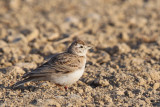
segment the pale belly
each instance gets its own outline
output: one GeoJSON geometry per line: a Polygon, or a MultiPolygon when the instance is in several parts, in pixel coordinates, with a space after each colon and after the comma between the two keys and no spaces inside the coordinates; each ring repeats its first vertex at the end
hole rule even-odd
{"type": "Polygon", "coordinates": [[[83,68],[74,72],[67,74],[57,77],[54,77],[54,78],[53,82],[60,85],[70,85],[74,83],[79,80],[82,75],[83,75],[84,69],[86,67],[83,67],[83,68]]]}

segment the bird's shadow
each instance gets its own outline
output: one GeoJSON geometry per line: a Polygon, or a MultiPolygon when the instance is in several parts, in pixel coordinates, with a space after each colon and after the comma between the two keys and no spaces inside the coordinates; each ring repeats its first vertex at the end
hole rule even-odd
{"type": "Polygon", "coordinates": [[[38,90],[39,89],[45,89],[37,86],[30,85],[28,86],[22,86],[24,85],[20,86],[19,86],[15,88],[14,89],[13,85],[8,88],[15,91],[16,90],[21,90],[21,92],[27,91],[34,92],[38,90]]]}
{"type": "Polygon", "coordinates": [[[7,86],[7,87],[3,85],[5,84],[0,84],[0,89],[13,89],[9,86],[7,86]]]}

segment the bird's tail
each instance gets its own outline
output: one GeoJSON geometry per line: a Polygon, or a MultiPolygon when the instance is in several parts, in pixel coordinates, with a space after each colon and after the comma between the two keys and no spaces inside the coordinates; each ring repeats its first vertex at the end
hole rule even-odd
{"type": "Polygon", "coordinates": [[[24,84],[25,83],[32,81],[35,81],[33,80],[35,79],[27,78],[21,81],[19,81],[12,86],[14,88],[16,88],[24,84]]]}
{"type": "Polygon", "coordinates": [[[25,79],[16,83],[11,87],[16,88],[24,84],[25,83],[33,81],[35,81],[44,80],[42,81],[50,80],[50,72],[40,73],[35,73],[37,72],[33,73],[31,73],[33,72],[29,73],[23,76],[24,79],[25,77],[25,79]]]}

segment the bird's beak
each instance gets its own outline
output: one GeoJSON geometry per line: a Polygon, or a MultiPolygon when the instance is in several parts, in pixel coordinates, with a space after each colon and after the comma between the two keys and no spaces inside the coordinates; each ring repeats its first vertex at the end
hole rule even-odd
{"type": "Polygon", "coordinates": [[[86,47],[88,50],[92,48],[91,46],[88,46],[86,47]]]}

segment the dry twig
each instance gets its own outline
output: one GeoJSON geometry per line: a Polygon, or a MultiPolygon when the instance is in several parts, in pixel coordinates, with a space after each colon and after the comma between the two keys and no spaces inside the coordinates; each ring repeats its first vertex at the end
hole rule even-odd
{"type": "Polygon", "coordinates": [[[82,34],[87,31],[91,28],[91,24],[90,24],[81,30],[72,34],[67,38],[65,38],[56,42],[54,42],[55,45],[66,42],[66,41],[70,41],[77,36],[81,34],[82,34]]]}

